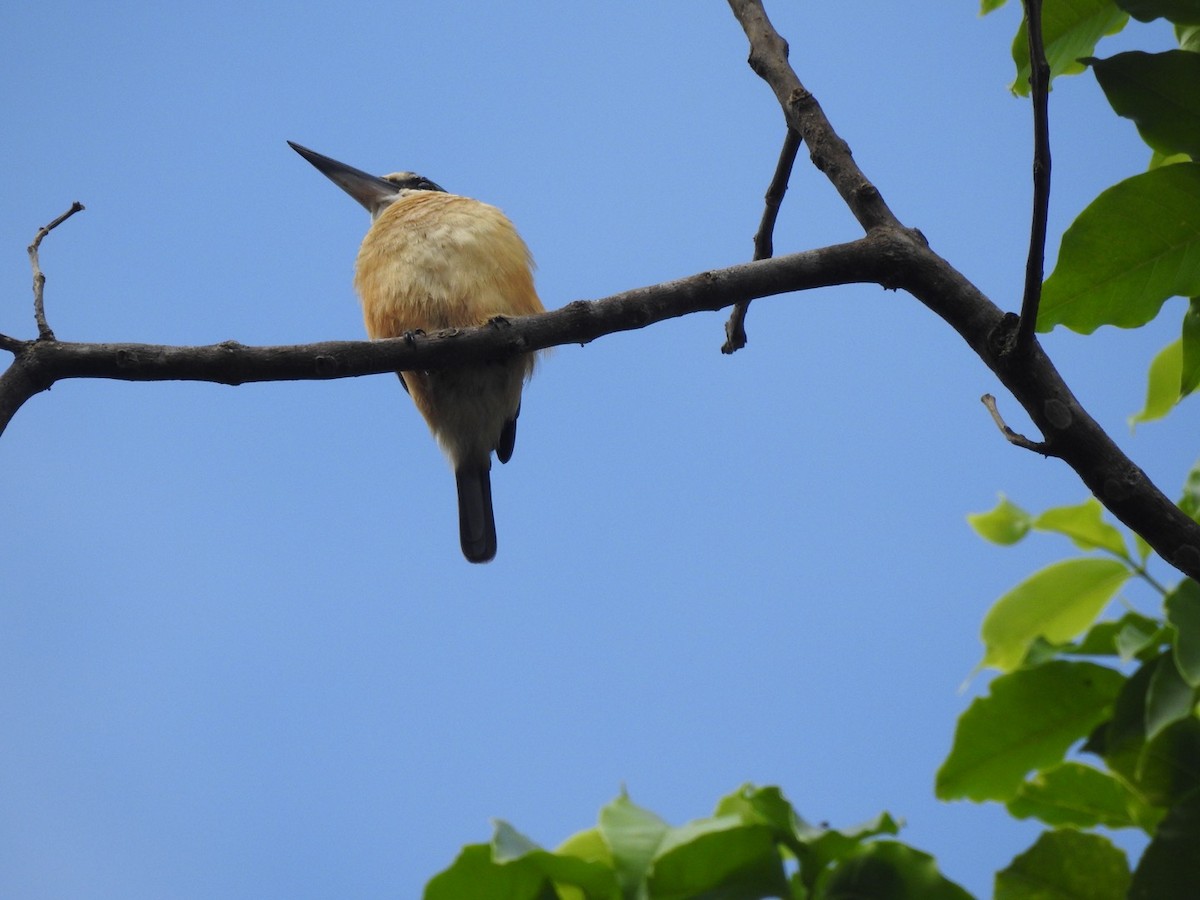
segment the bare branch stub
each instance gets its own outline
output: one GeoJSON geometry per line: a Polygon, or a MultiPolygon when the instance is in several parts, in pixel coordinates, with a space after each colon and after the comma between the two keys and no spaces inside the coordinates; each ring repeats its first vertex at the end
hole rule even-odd
{"type": "Polygon", "coordinates": [[[1030,61],[1030,86],[1034,119],[1033,204],[1030,240],[1017,340],[1017,350],[1027,348],[1035,333],[1044,272],[1044,259],[1048,222],[1048,211],[1051,180],[1051,155],[1049,137],[1048,105],[1050,72],[1045,53],[1042,26],[1042,0],[1023,0],[1026,20],[1030,61]]]}
{"type": "Polygon", "coordinates": [[[1044,456],[1054,456],[1046,442],[1036,442],[1015,431],[1007,425],[1000,414],[995,397],[990,394],[986,394],[981,397],[981,401],[986,406],[998,428],[1006,439],[1014,445],[1040,454],[1044,456]]]}
{"type": "MultiPolygon", "coordinates": [[[[801,141],[800,135],[793,129],[788,128],[774,174],[766,192],[764,212],[754,239],[754,261],[773,257],[773,234],[780,207],[787,190],[790,177],[801,141]]],[[[747,341],[744,323],[749,301],[737,303],[726,325],[726,340],[721,349],[723,354],[730,354],[744,347],[747,341]]]]}
{"type": "Polygon", "coordinates": [[[45,276],[40,267],[38,252],[41,242],[50,232],[76,213],[86,208],[76,200],[68,210],[38,230],[33,241],[27,248],[33,273],[34,315],[38,330],[38,339],[51,341],[56,339],[46,319],[44,308],[44,294],[45,276]]]}

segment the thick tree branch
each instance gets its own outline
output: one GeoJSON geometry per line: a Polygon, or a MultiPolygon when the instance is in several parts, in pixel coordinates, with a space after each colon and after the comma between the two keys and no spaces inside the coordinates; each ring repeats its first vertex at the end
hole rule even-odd
{"type": "Polygon", "coordinates": [[[1021,404],[1045,437],[1043,443],[1028,442],[1039,451],[1063,459],[1113,515],[1143,537],[1165,560],[1191,577],[1200,580],[1200,526],[1170,501],[1120,449],[1077,401],[1031,332],[1027,341],[1018,342],[1019,317],[1001,312],[974,285],[926,245],[919,233],[904,228],[888,209],[875,188],[853,162],[848,146],[839,138],[811,95],[803,88],[787,60],[787,46],[768,21],[760,0],[727,0],[751,42],[749,64],[773,89],[789,122],[809,146],[814,164],[829,177],[862,225],[872,233],[889,233],[894,239],[883,245],[902,250],[897,261],[903,287],[955,328],[1021,404]]]}
{"type": "MultiPolygon", "coordinates": [[[[753,261],[771,258],[774,254],[773,233],[779,210],[787,188],[801,140],[797,132],[789,127],[783,144],[774,174],[764,197],[765,206],[758,230],[755,235],[753,261]]],[[[730,354],[744,347],[747,340],[744,324],[749,301],[735,304],[733,312],[726,324],[726,340],[721,349],[723,354],[730,354]]]]}
{"type": "Polygon", "coordinates": [[[1051,181],[1051,158],[1048,107],[1050,70],[1045,53],[1042,31],[1042,0],[1024,0],[1031,70],[1030,80],[1032,104],[1034,116],[1033,205],[1030,242],[1017,340],[1018,347],[1027,346],[1035,334],[1044,270],[1044,256],[1048,222],[1048,212],[1051,181]]]}
{"type": "Polygon", "coordinates": [[[1200,526],[1168,499],[1138,466],[1131,461],[1079,403],[1035,338],[1024,350],[1013,352],[1019,317],[1000,312],[976,287],[933,251],[923,247],[911,271],[915,278],[903,286],[956,329],[1024,408],[1043,435],[1044,441],[1036,446],[1037,452],[1060,458],[1073,469],[1096,498],[1118,519],[1143,537],[1163,559],[1194,579],[1200,579],[1200,526]]]}
{"type": "Polygon", "coordinates": [[[180,347],[139,344],[94,344],[44,340],[20,342],[9,370],[0,377],[0,433],[25,400],[60,380],[70,378],[107,378],[131,381],[193,380],[235,385],[247,382],[338,378],[411,369],[433,369],[571,343],[584,344],[606,334],[635,329],[697,311],[715,311],[741,301],[809,288],[860,282],[892,286],[895,261],[902,252],[889,235],[871,235],[854,242],[703,273],[589,302],[578,301],[542,315],[495,321],[488,326],[378,341],[344,341],[292,346],[248,347],[232,341],[210,346],[180,347]]]}

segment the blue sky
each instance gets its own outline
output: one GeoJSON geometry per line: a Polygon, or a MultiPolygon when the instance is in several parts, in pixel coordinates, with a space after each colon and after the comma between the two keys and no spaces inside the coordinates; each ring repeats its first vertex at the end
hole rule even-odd
{"type": "MultiPolygon", "coordinates": [[[[978,399],[993,391],[1014,428],[1028,421],[953,331],[908,296],[862,285],[755,302],[745,351],[722,357],[724,314],[702,314],[551,353],[527,390],[514,461],[493,473],[500,555],[487,567],[460,558],[451,473],[393,377],[248,386],[66,382],[28,402],[0,440],[0,486],[6,511],[0,555],[0,896],[25,898],[409,897],[499,816],[548,846],[583,828],[620,789],[676,823],[700,816],[743,781],[780,785],[808,819],[849,826],[884,809],[908,820],[903,838],[936,855],[947,874],[977,893],[1039,830],[994,808],[934,801],[933,776],[971,694],[958,691],[981,655],[977,628],[991,602],[1036,567],[1072,552],[1049,537],[1006,551],[978,541],[963,520],[1005,493],[1030,509],[1083,500],[1084,488],[1067,468],[1004,443],[978,399]]],[[[0,332],[33,335],[26,247],[36,229],[78,199],[88,207],[43,244],[49,321],[63,340],[278,344],[361,336],[351,265],[368,216],[285,146],[288,138],[372,172],[410,169],[505,209],[534,251],[542,300],[549,308],[746,260],[784,128],[773,95],[745,66],[746,40],[724,2],[613,2],[259,4],[7,4],[0,16],[5,201],[0,208],[0,332]]],[[[1018,305],[1028,236],[1029,106],[1007,92],[1019,3],[981,20],[975,2],[800,4],[768,3],[800,74],[896,213],[1003,307],[1018,305]]],[[[1195,457],[1193,408],[1130,435],[1124,419],[1141,405],[1147,361],[1175,335],[1179,301],[1141,332],[1054,333],[1042,339],[1082,401],[1170,495],[1195,457]]],[[[1087,76],[1058,81],[1052,100],[1055,167],[1050,243],[1098,190],[1144,167],[1148,152],[1087,76]]],[[[778,253],[852,239],[858,228],[827,182],[801,158],[776,233],[778,253]]],[[[1127,601],[1152,610],[1153,599],[1131,588],[1127,601]]],[[[1140,46],[1170,34],[1141,26],[1140,46]]]]}

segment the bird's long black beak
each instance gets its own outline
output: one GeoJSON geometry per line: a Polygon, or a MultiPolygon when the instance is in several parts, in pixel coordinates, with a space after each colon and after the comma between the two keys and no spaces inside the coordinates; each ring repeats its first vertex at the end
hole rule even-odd
{"type": "Polygon", "coordinates": [[[394,200],[399,190],[393,183],[315,152],[292,141],[288,141],[289,146],[357,201],[375,217],[379,212],[394,200]]]}

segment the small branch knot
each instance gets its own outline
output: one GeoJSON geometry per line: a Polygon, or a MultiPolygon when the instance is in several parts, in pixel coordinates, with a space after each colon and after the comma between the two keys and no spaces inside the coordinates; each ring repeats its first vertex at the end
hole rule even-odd
{"type": "Polygon", "coordinates": [[[325,354],[321,354],[316,357],[314,361],[314,369],[317,374],[323,376],[332,377],[342,369],[336,356],[325,354]]]}
{"type": "Polygon", "coordinates": [[[988,344],[991,355],[997,359],[1002,359],[1010,354],[1016,349],[1020,320],[1019,316],[1010,312],[1004,314],[999,322],[988,337],[988,344]]]}

